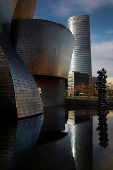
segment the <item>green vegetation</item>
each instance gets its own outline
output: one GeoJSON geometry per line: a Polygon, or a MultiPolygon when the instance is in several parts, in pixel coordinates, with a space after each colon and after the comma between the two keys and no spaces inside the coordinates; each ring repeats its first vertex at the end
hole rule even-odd
{"type": "MultiPolygon", "coordinates": [[[[68,99],[74,99],[87,100],[98,100],[98,97],[92,97],[94,96],[89,97],[85,96],[76,96],[74,97],[65,97],[68,99]]],[[[113,97],[109,97],[108,95],[107,100],[111,100],[112,102],[113,98],[113,97]]]]}
{"type": "Polygon", "coordinates": [[[97,97],[93,97],[81,96],[77,96],[73,97],[65,97],[68,99],[74,99],[87,100],[97,100],[99,98],[97,97]]]}

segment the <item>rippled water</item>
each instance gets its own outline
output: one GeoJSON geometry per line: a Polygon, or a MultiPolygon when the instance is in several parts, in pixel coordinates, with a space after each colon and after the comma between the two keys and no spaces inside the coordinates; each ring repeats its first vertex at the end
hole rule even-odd
{"type": "Polygon", "coordinates": [[[31,117],[32,118],[22,119],[17,122],[12,122],[8,121],[0,123],[0,169],[3,170],[27,170],[76,170],[113,170],[113,110],[109,110],[109,114],[105,111],[89,109],[85,110],[76,110],[76,108],[66,108],[61,106],[59,107],[54,107],[46,108],[44,114],[44,121],[43,119],[43,115],[31,117]]]}

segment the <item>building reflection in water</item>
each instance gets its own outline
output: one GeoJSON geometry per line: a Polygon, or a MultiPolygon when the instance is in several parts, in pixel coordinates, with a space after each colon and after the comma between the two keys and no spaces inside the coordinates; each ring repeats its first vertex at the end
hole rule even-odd
{"type": "Polygon", "coordinates": [[[46,108],[44,114],[44,122],[43,119],[43,115],[31,117],[30,118],[22,119],[17,122],[12,122],[8,124],[8,122],[0,126],[0,138],[1,136],[0,143],[0,169],[3,170],[32,170],[37,170],[35,169],[42,170],[48,170],[46,169],[53,170],[63,169],[68,170],[76,170],[75,163],[72,153],[70,138],[68,134],[65,130],[65,107],[61,106],[59,107],[54,107],[46,108]],[[42,125],[42,128],[41,133],[40,131],[42,125]]]}
{"type": "Polygon", "coordinates": [[[94,110],[86,110],[88,111],[82,110],[70,110],[72,111],[68,111],[68,117],[67,124],[68,132],[70,137],[72,150],[73,154],[73,156],[75,159],[76,166],[77,170],[83,170],[84,168],[88,170],[92,170],[93,159],[92,155],[93,149],[93,126],[92,113],[94,113],[94,110]]]}
{"type": "Polygon", "coordinates": [[[107,120],[106,116],[108,115],[109,111],[103,110],[98,110],[97,116],[100,118],[98,118],[99,122],[98,124],[99,126],[98,125],[97,129],[99,132],[99,142],[100,140],[99,144],[100,146],[106,148],[108,145],[109,140],[108,137],[108,132],[107,134],[108,129],[107,120]]]}
{"type": "Polygon", "coordinates": [[[5,121],[0,123],[0,169],[3,170],[18,170],[26,168],[26,163],[27,165],[29,160],[30,160],[39,135],[43,121],[43,115],[37,115],[39,116],[30,117],[25,119],[21,119],[16,122],[15,121],[13,122],[9,120],[5,121]]]}
{"type": "Polygon", "coordinates": [[[65,108],[62,106],[58,106],[60,107],[54,107],[46,108],[44,117],[45,115],[44,121],[40,135],[38,141],[35,151],[33,161],[33,165],[35,165],[35,168],[39,170],[48,170],[46,169],[53,170],[58,170],[62,169],[69,170],[74,170],[76,169],[75,164],[75,162],[72,154],[70,138],[68,134],[65,130],[65,108]]]}

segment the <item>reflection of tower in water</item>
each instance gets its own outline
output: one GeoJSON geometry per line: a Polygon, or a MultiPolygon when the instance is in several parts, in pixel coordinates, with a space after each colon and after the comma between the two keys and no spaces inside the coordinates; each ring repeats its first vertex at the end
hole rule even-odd
{"type": "Polygon", "coordinates": [[[69,170],[74,170],[76,169],[75,164],[75,162],[72,154],[70,138],[65,128],[65,107],[61,106],[59,106],[55,107],[45,108],[45,115],[43,124],[41,132],[37,143],[37,147],[36,147],[34,156],[33,160],[33,164],[35,164],[36,161],[37,163],[37,165],[35,165],[35,168],[39,170],[54,170],[62,169],[69,170]]]}
{"type": "Polygon", "coordinates": [[[77,111],[69,111],[68,114],[68,122],[67,120],[68,131],[71,141],[71,146],[74,158],[75,158],[75,162],[77,169],[82,170],[83,170],[85,166],[85,169],[90,170],[92,169],[92,144],[93,146],[92,138],[92,130],[93,124],[92,117],[88,116],[90,115],[87,113],[91,111],[79,110],[75,110],[77,111]],[[74,122],[71,119],[70,121],[70,117],[72,118],[73,116],[73,120],[75,120],[75,121],[72,125],[72,123],[69,124],[69,122],[74,122]],[[72,115],[71,114],[72,112],[72,115]]]}
{"type": "Polygon", "coordinates": [[[99,125],[98,123],[99,127],[98,125],[97,129],[99,132],[99,134],[100,138],[99,136],[100,143],[98,144],[102,147],[105,147],[105,149],[108,145],[108,140],[109,142],[108,135],[107,130],[108,132],[107,118],[106,117],[109,112],[110,111],[103,110],[99,110],[97,114],[98,117],[99,115],[98,121],[99,119],[99,125]]]}

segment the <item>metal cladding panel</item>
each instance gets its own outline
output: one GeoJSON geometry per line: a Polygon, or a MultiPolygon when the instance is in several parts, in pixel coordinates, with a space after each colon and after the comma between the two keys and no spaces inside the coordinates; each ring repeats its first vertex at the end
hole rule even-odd
{"type": "Polygon", "coordinates": [[[4,30],[6,34],[7,32],[8,37],[9,36],[10,30],[10,26],[12,19],[13,13],[18,0],[0,0],[0,26],[1,24],[4,30]]]}
{"type": "Polygon", "coordinates": [[[41,99],[38,91],[37,86],[33,78],[28,69],[24,63],[20,58],[12,46],[10,40],[10,35],[9,37],[10,29],[10,25],[11,23],[14,10],[17,3],[17,0],[10,0],[6,1],[2,0],[0,2],[0,74],[0,108],[1,108],[9,114],[15,116],[15,115],[19,118],[33,115],[38,114],[43,112],[43,107],[41,99]]]}
{"type": "Polygon", "coordinates": [[[6,108],[7,106],[7,110],[10,110],[11,108],[12,112],[15,112],[16,110],[16,103],[15,98],[14,87],[11,74],[7,60],[1,47],[0,45],[0,108],[6,108]]]}
{"type": "Polygon", "coordinates": [[[11,31],[12,29],[12,34],[11,39],[12,37],[12,43],[17,52],[21,58],[28,67],[30,71],[33,75],[40,75],[55,76],[60,77],[67,78],[68,73],[70,65],[72,53],[74,46],[74,38],[70,31],[64,26],[50,21],[41,20],[37,19],[33,20],[27,19],[20,19],[18,20],[14,20],[13,19],[11,31]]]}
{"type": "Polygon", "coordinates": [[[18,0],[18,2],[15,9],[13,16],[14,19],[19,18],[33,18],[36,4],[36,0],[18,0]]]}
{"type": "Polygon", "coordinates": [[[82,16],[77,16],[69,18],[68,21],[68,27],[72,33],[75,38],[75,46],[73,51],[71,63],[70,67],[70,71],[72,71],[86,73],[90,76],[92,76],[92,70],[91,61],[91,57],[90,40],[90,30],[89,15],[80,15],[82,16]]]}
{"type": "Polygon", "coordinates": [[[1,31],[0,34],[0,61],[1,59],[0,66],[0,70],[2,74],[0,78],[0,103],[0,107],[4,109],[5,110],[11,111],[11,113],[14,111],[18,112],[17,113],[18,118],[29,116],[41,113],[43,112],[43,108],[41,99],[38,91],[37,86],[33,78],[28,69],[12,47],[10,42],[7,38],[7,37],[3,31],[1,31]]]}
{"type": "Polygon", "coordinates": [[[33,18],[36,4],[36,0],[0,0],[0,25],[2,25],[2,29],[3,27],[5,33],[9,36],[10,32],[10,27],[12,20],[12,18],[33,18]]]}

